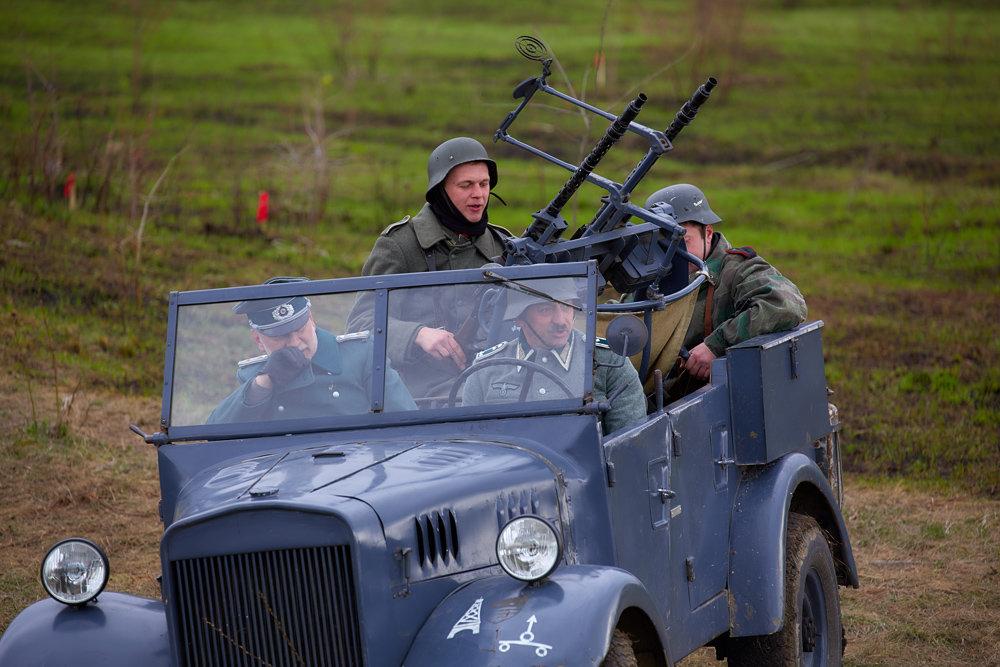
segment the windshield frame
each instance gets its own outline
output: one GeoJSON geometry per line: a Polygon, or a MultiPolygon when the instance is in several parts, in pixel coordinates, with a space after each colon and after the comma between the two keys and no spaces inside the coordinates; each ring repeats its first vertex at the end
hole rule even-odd
{"type": "Polygon", "coordinates": [[[489,270],[509,280],[523,280],[556,277],[578,278],[586,280],[586,298],[581,314],[585,319],[587,350],[582,402],[579,398],[554,399],[541,402],[432,408],[426,408],[413,411],[383,411],[385,380],[386,353],[389,294],[393,289],[476,283],[498,284],[503,281],[485,277],[484,269],[473,269],[330,279],[200,290],[170,292],[160,425],[166,442],[189,442],[343,430],[371,427],[474,420],[483,418],[591,412],[593,407],[593,375],[596,310],[597,265],[595,261],[508,267],[488,266],[489,270]],[[374,291],[373,364],[371,403],[376,411],[360,414],[221,424],[171,425],[180,309],[191,306],[256,299],[284,298],[364,291],[374,291]]]}

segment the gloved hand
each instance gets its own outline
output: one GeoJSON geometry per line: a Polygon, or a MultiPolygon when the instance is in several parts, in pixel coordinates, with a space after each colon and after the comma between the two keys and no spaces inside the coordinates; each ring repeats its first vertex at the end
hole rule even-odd
{"type": "Polygon", "coordinates": [[[269,376],[272,384],[277,388],[283,387],[290,382],[308,366],[310,362],[296,346],[282,348],[271,353],[261,372],[269,376]]]}

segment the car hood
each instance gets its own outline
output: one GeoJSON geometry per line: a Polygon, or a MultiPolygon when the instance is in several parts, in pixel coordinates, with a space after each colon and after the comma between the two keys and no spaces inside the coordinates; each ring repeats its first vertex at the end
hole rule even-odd
{"type": "Polygon", "coordinates": [[[222,465],[193,476],[180,492],[173,521],[207,511],[228,508],[234,503],[265,499],[287,502],[326,503],[337,497],[348,497],[370,502],[403,493],[428,499],[454,497],[463,480],[474,479],[481,485],[486,474],[505,481],[507,473],[519,478],[536,468],[550,479],[555,473],[538,454],[520,443],[465,439],[461,440],[347,442],[295,450],[284,450],[222,465]]]}
{"type": "Polygon", "coordinates": [[[493,546],[500,527],[512,517],[528,513],[542,516],[556,525],[561,525],[562,478],[547,460],[523,442],[472,439],[423,441],[414,439],[358,442],[341,442],[299,449],[288,449],[225,464],[192,476],[179,492],[172,523],[188,524],[209,521],[215,516],[266,508],[336,514],[350,522],[371,514],[356,511],[358,501],[373,509],[380,526],[354,527],[354,535],[378,535],[381,550],[409,549],[413,554],[418,577],[422,569],[430,577],[456,568],[460,549],[467,564],[494,561],[493,546]]]}

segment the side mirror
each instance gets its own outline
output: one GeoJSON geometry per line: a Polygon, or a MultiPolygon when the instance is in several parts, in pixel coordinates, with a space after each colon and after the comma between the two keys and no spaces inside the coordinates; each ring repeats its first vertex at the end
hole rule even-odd
{"type": "Polygon", "coordinates": [[[614,318],[607,326],[605,338],[610,348],[616,353],[624,357],[629,357],[636,354],[644,348],[648,340],[649,334],[647,328],[642,320],[634,315],[628,314],[623,314],[614,318]]]}

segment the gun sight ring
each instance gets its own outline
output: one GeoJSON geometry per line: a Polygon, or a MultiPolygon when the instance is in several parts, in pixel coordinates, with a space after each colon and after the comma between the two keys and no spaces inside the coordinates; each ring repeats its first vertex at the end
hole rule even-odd
{"type": "Polygon", "coordinates": [[[542,62],[550,57],[547,47],[539,40],[531,36],[523,35],[514,40],[517,52],[527,59],[542,62]]]}

